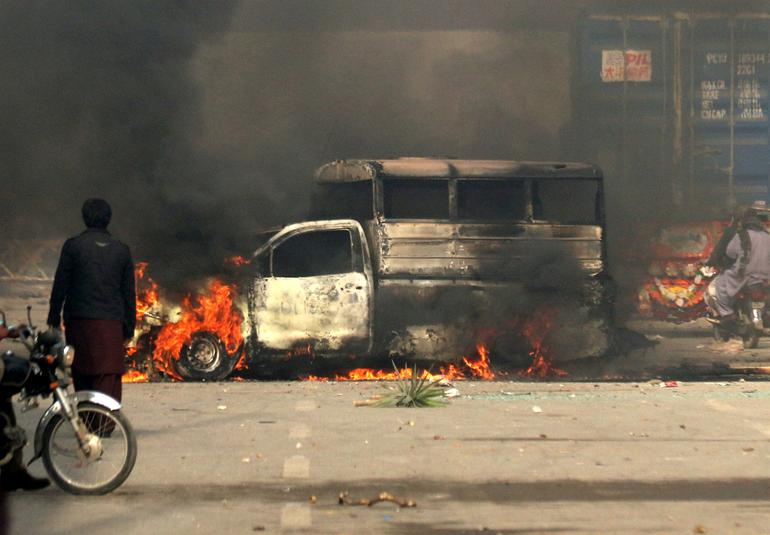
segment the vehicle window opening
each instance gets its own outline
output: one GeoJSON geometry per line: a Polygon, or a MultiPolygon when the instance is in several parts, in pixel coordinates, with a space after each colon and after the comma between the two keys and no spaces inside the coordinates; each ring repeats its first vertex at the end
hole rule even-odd
{"type": "Polygon", "coordinates": [[[600,224],[601,215],[598,204],[600,198],[599,191],[599,182],[592,180],[549,179],[545,180],[533,180],[532,187],[532,203],[534,219],[547,221],[560,224],[600,224]]]}
{"type": "Polygon", "coordinates": [[[449,199],[448,182],[444,180],[389,180],[383,181],[384,199],[384,214],[386,218],[401,219],[449,219],[449,199]]]}
{"type": "Polygon", "coordinates": [[[351,235],[348,230],[309,231],[292,237],[283,242],[272,252],[272,267],[273,275],[277,277],[305,277],[347,273],[354,271],[353,267],[351,235]]]}
{"type": "Polygon", "coordinates": [[[339,184],[324,184],[315,186],[311,195],[310,215],[312,219],[354,219],[360,221],[368,220],[373,218],[373,186],[372,181],[364,181],[339,184]]]}
{"type": "Polygon", "coordinates": [[[526,219],[527,193],[524,180],[460,180],[457,185],[458,191],[458,218],[468,220],[522,220],[526,219]]]}

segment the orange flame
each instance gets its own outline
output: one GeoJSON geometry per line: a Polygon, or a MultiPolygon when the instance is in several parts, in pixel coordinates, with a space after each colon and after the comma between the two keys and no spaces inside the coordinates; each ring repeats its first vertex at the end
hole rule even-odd
{"type": "Polygon", "coordinates": [[[215,279],[209,286],[207,294],[197,296],[194,303],[189,295],[183,300],[181,316],[177,322],[164,325],[156,337],[153,359],[158,369],[174,377],[179,378],[172,368],[170,359],[178,359],[182,348],[189,343],[196,332],[204,331],[216,334],[224,344],[228,353],[236,353],[244,340],[241,330],[243,319],[241,312],[234,305],[235,288],[215,279]]]}
{"type": "Polygon", "coordinates": [[[463,361],[464,363],[475,377],[483,379],[490,380],[495,378],[495,374],[491,371],[488,348],[483,344],[480,343],[475,347],[480,358],[476,361],[470,361],[467,357],[463,357],[463,361]]]}
{"type": "MultiPolygon", "coordinates": [[[[425,369],[418,371],[418,377],[432,381],[443,379],[452,380],[464,380],[469,378],[490,380],[496,376],[490,369],[489,350],[485,345],[480,343],[476,347],[479,357],[476,361],[466,357],[462,358],[464,369],[451,364],[449,366],[440,368],[440,373],[434,375],[425,369]]],[[[366,368],[358,368],[351,370],[344,375],[337,374],[331,378],[311,375],[303,379],[309,381],[326,381],[330,380],[341,381],[390,381],[400,379],[410,379],[414,373],[413,368],[406,366],[397,372],[393,370],[366,368]]]]}
{"type": "Polygon", "coordinates": [[[148,276],[145,278],[148,266],[148,262],[138,262],[135,267],[135,272],[137,281],[136,302],[136,316],[137,322],[141,321],[146,314],[158,303],[159,299],[158,286],[152,278],[148,276]]]}
{"type": "Polygon", "coordinates": [[[230,265],[234,266],[239,267],[250,264],[251,260],[239,255],[228,257],[224,260],[225,265],[230,265]]]}
{"type": "Polygon", "coordinates": [[[549,348],[545,343],[545,339],[553,327],[553,323],[554,311],[549,307],[539,307],[532,316],[528,318],[524,325],[523,334],[529,342],[532,348],[530,355],[534,359],[526,371],[522,373],[523,376],[545,378],[551,376],[562,376],[567,375],[567,372],[554,366],[548,357],[549,348]]]}
{"type": "Polygon", "coordinates": [[[123,383],[139,383],[148,382],[149,378],[147,374],[134,369],[130,369],[122,376],[121,381],[123,383]]]}

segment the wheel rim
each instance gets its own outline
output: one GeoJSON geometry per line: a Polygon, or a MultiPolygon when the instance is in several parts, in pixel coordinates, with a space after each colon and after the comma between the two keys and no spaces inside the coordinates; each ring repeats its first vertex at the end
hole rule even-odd
{"type": "Polygon", "coordinates": [[[99,407],[78,407],[78,413],[89,431],[89,440],[100,454],[87,459],[80,450],[73,429],[65,419],[60,418],[55,422],[48,445],[51,468],[66,484],[83,489],[95,489],[107,485],[120,475],[126,465],[129,455],[129,443],[127,430],[119,419],[109,410],[99,407]]]}
{"type": "Polygon", "coordinates": [[[221,355],[218,347],[213,341],[203,338],[194,340],[190,347],[188,354],[188,359],[192,368],[197,371],[204,372],[210,372],[215,370],[219,366],[221,359],[221,355]]]}

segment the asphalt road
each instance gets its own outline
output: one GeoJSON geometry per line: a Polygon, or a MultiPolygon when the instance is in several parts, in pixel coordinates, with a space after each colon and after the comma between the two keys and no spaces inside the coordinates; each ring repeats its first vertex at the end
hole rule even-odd
{"type": "MultiPolygon", "coordinates": [[[[770,529],[770,414],[770,383],[749,381],[681,383],[672,388],[649,383],[536,383],[503,381],[486,383],[458,382],[461,395],[444,408],[416,409],[354,407],[353,402],[381,391],[382,385],[354,383],[280,383],[138,384],[125,386],[125,411],[137,430],[140,450],[136,468],[125,485],[107,497],[74,497],[55,488],[11,495],[12,534],[254,533],[258,532],[455,534],[462,533],[768,533],[770,529]],[[370,507],[338,505],[338,494],[347,491],[351,498],[370,498],[384,491],[418,504],[412,509],[385,502],[370,507]]],[[[39,411],[21,415],[30,430],[39,411]]],[[[32,471],[42,473],[38,462],[32,471]]]]}

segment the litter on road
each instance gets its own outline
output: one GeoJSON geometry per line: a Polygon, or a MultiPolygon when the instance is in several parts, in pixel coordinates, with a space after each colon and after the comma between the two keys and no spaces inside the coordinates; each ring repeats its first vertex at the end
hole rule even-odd
{"type": "Polygon", "coordinates": [[[381,502],[391,502],[396,504],[401,507],[416,507],[417,503],[412,500],[406,500],[398,498],[387,492],[382,492],[376,497],[369,499],[364,498],[354,499],[350,498],[349,493],[346,491],[339,494],[338,502],[340,505],[363,506],[371,506],[381,502]]]}

